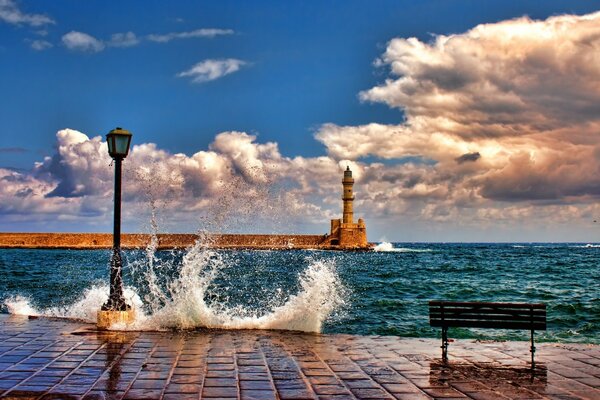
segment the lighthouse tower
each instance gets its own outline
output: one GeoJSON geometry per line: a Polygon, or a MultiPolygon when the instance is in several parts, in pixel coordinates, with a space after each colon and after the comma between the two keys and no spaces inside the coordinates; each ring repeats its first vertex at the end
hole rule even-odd
{"type": "Polygon", "coordinates": [[[343,224],[353,224],[353,202],[354,198],[353,191],[354,180],[352,176],[352,172],[348,165],[344,172],[344,176],[342,181],[343,187],[343,193],[342,197],[343,203],[343,224]]]}
{"type": "Polygon", "coordinates": [[[354,196],[353,192],[354,178],[348,165],[343,175],[342,184],[343,188],[342,195],[343,206],[342,219],[335,219],[331,220],[331,231],[327,238],[327,242],[330,246],[343,249],[357,249],[369,247],[366,234],[366,226],[362,218],[357,221],[357,223],[354,222],[353,207],[354,196]]]}

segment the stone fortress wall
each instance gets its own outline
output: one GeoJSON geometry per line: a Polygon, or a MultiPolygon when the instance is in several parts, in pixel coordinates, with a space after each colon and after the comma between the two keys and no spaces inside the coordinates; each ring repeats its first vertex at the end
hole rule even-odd
{"type": "MultiPolygon", "coordinates": [[[[212,248],[233,249],[301,249],[356,250],[368,250],[375,246],[367,241],[366,226],[363,219],[354,222],[353,204],[354,198],[353,189],[354,181],[351,170],[347,166],[342,182],[343,218],[331,220],[331,229],[329,234],[321,235],[263,234],[210,234],[201,236],[203,243],[212,248]]],[[[31,248],[60,249],[108,249],[112,247],[112,234],[104,233],[0,233],[0,248],[31,248]]],[[[186,248],[192,246],[200,237],[195,234],[158,234],[158,249],[186,248]]],[[[150,234],[121,234],[121,247],[126,249],[139,248],[146,248],[152,239],[150,234]]]]}
{"type": "MultiPolygon", "coordinates": [[[[70,249],[108,249],[112,247],[112,234],[102,233],[0,233],[0,248],[21,248],[70,249]]],[[[331,247],[323,241],[327,235],[272,235],[250,234],[214,234],[203,236],[202,241],[210,248],[235,249],[321,249],[331,247]]],[[[186,248],[192,246],[200,236],[194,234],[158,234],[158,249],[186,248]]],[[[127,249],[145,248],[150,244],[151,234],[121,234],[121,247],[127,249]]]]}

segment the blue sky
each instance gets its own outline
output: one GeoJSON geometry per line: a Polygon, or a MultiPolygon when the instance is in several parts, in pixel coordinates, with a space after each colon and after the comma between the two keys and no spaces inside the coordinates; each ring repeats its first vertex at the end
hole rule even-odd
{"type": "MultiPolygon", "coordinates": [[[[567,157],[565,142],[593,162],[595,148],[584,148],[574,134],[556,139],[565,127],[534,121],[532,115],[550,116],[557,109],[566,110],[562,120],[584,118],[589,135],[598,135],[592,113],[596,90],[583,96],[591,105],[571,110],[567,104],[578,104],[579,94],[567,94],[563,87],[532,87],[527,90],[541,94],[533,98],[498,84],[493,94],[499,100],[518,95],[528,121],[498,117],[507,103],[489,105],[482,114],[450,118],[462,131],[424,119],[445,114],[428,100],[430,93],[417,96],[431,82],[456,99],[466,99],[462,87],[452,88],[453,83],[476,82],[471,70],[459,68],[464,56],[443,41],[454,35],[465,42],[464,49],[485,49],[477,55],[485,65],[496,26],[513,41],[504,53],[523,47],[532,63],[526,67],[518,63],[518,52],[506,55],[504,67],[516,66],[511,82],[560,82],[565,71],[551,59],[552,49],[564,48],[560,34],[540,46],[536,38],[541,26],[552,26],[554,16],[570,15],[562,23],[582,30],[581,37],[568,42],[581,51],[578,61],[597,53],[576,46],[594,30],[582,16],[600,10],[600,1],[345,1],[307,2],[83,1],[0,0],[0,92],[4,94],[0,111],[0,168],[22,174],[10,180],[26,182],[12,194],[39,191],[37,202],[24,210],[12,205],[0,210],[2,230],[42,230],[105,229],[109,207],[98,205],[111,199],[101,186],[94,189],[72,177],[78,173],[66,165],[59,174],[45,157],[56,157],[63,166],[68,164],[69,154],[85,154],[79,147],[85,140],[74,134],[56,135],[67,127],[93,138],[119,125],[133,131],[135,144],[154,143],[166,162],[179,152],[192,159],[197,152],[214,152],[248,184],[256,184],[243,169],[232,146],[244,145],[248,162],[262,165],[283,157],[307,176],[293,183],[305,201],[315,205],[313,222],[338,213],[337,196],[329,198],[323,194],[337,187],[337,169],[352,164],[363,188],[373,195],[362,206],[363,215],[371,219],[375,238],[410,240],[473,240],[485,233],[489,239],[561,240],[565,232],[580,232],[578,240],[596,240],[593,221],[600,183],[591,178],[559,187],[566,179],[548,172],[546,161],[564,172],[575,163],[567,157]],[[320,161],[336,169],[320,178],[322,183],[306,184],[317,173],[305,166],[320,161]],[[215,71],[214,79],[201,78],[194,83],[194,66],[215,71]],[[81,188],[64,195],[62,206],[56,203],[56,187],[81,188]],[[77,213],[68,216],[59,211],[77,197],[77,213]],[[218,139],[220,132],[239,131],[239,135],[227,136],[229,145],[218,139]],[[435,69],[449,58],[455,67],[451,71],[435,69]],[[544,221],[565,214],[548,232],[544,221]],[[532,29],[529,37],[509,34],[520,29],[532,29]],[[197,34],[200,29],[219,29],[219,34],[197,34]],[[130,35],[129,47],[114,34],[130,35]],[[270,142],[277,144],[277,155],[265,147],[270,142]],[[385,225],[398,220],[400,232],[385,225]],[[424,49],[439,60],[422,58],[424,49]],[[556,140],[550,147],[539,135],[556,140]],[[526,164],[532,170],[516,178],[526,164]],[[416,83],[408,89],[402,76],[416,83]],[[524,17],[517,25],[505,22],[524,17]],[[494,143],[481,139],[503,137],[494,143]],[[532,155],[528,165],[523,159],[525,154],[532,155]],[[351,145],[345,138],[357,138],[351,145]]],[[[491,70],[478,72],[482,82],[497,84],[501,79],[491,70]]],[[[469,101],[459,107],[489,104],[469,88],[469,101]]],[[[322,226],[304,221],[291,226],[310,232],[322,226]]],[[[207,178],[201,178],[203,186],[193,190],[197,199],[207,195],[207,178]]],[[[594,88],[595,71],[580,74],[594,88]]],[[[182,173],[183,188],[189,189],[193,179],[182,173]]],[[[265,172],[265,180],[285,178],[265,172]]],[[[140,227],[131,216],[130,229],[140,227]]],[[[586,175],[568,171],[568,177],[586,175]]]]}
{"type": "Polygon", "coordinates": [[[190,152],[207,146],[219,131],[236,130],[258,133],[261,141],[278,141],[283,155],[324,155],[324,148],[312,138],[313,132],[322,124],[357,125],[371,122],[399,123],[403,114],[383,104],[363,104],[357,97],[358,93],[385,79],[385,71],[375,70],[372,64],[391,38],[414,36],[424,41],[431,40],[431,34],[446,34],[462,32],[479,23],[494,22],[523,15],[540,18],[563,13],[585,13],[598,9],[599,1],[395,1],[259,2],[123,1],[59,1],[21,1],[17,3],[22,12],[48,15],[57,23],[39,27],[0,23],[0,90],[6,96],[0,111],[1,126],[0,147],[27,149],[26,153],[2,153],[1,166],[28,168],[43,155],[51,154],[57,130],[68,127],[93,135],[103,134],[118,124],[130,128],[138,141],[153,142],[173,152],[190,152]],[[61,44],[61,37],[71,31],[81,31],[104,41],[114,33],[132,31],[138,36],[195,30],[200,28],[233,29],[235,34],[221,37],[174,40],[168,43],[143,42],[131,48],[108,48],[98,53],[71,52],[61,44]],[[203,60],[234,58],[249,62],[239,72],[205,84],[191,84],[189,79],[176,78],[176,74],[203,60]],[[26,40],[45,39],[55,47],[42,51],[32,50],[26,40]],[[39,28],[49,31],[44,38],[32,32],[39,28]]]}

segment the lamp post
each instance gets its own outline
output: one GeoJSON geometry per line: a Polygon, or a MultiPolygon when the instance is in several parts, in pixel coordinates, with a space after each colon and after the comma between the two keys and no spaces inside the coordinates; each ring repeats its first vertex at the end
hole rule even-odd
{"type": "Polygon", "coordinates": [[[130,323],[133,319],[133,312],[130,306],[126,304],[123,292],[122,267],[122,262],[120,244],[121,231],[120,227],[121,221],[121,192],[122,160],[128,155],[132,134],[126,130],[118,127],[109,132],[106,136],[109,154],[115,162],[114,209],[113,249],[111,261],[110,278],[110,292],[108,301],[102,307],[98,314],[98,327],[105,329],[109,327],[116,322],[121,322],[130,323]]]}

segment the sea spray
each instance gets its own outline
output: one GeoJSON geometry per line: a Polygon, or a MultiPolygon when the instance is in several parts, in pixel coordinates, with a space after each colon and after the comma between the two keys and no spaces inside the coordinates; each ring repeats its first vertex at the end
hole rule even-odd
{"type": "Polygon", "coordinates": [[[9,298],[4,301],[4,306],[8,309],[9,314],[18,315],[30,315],[34,316],[39,315],[39,311],[36,310],[31,304],[31,300],[28,298],[23,296],[17,295],[9,298]]]}
{"type": "MultiPolygon", "coordinates": [[[[174,252],[158,255],[153,250],[158,244],[153,239],[148,248],[126,266],[137,280],[136,287],[127,286],[124,293],[127,302],[135,308],[136,318],[131,326],[114,326],[113,329],[152,330],[210,328],[235,329],[271,329],[321,332],[324,321],[343,306],[346,290],[338,278],[335,259],[321,260],[310,257],[305,258],[306,268],[297,275],[297,291],[270,287],[270,292],[279,293],[266,299],[249,298],[242,304],[232,305],[226,297],[214,295],[216,281],[232,267],[233,258],[210,248],[202,234],[196,244],[179,256],[174,252]]],[[[11,314],[36,315],[69,318],[95,323],[97,312],[108,297],[109,289],[107,285],[95,285],[85,290],[78,300],[69,305],[38,310],[31,306],[29,299],[18,297],[6,300],[6,306],[11,314]]],[[[260,279],[265,286],[272,282],[267,275],[260,279]]]]}
{"type": "MultiPolygon", "coordinates": [[[[241,176],[221,182],[212,201],[200,207],[196,216],[204,229],[198,233],[198,239],[194,245],[184,251],[158,251],[158,215],[167,202],[176,202],[178,191],[183,190],[181,176],[171,175],[165,165],[155,164],[132,172],[136,179],[127,180],[143,187],[150,213],[149,224],[151,239],[145,251],[123,252],[125,281],[130,283],[125,289],[126,302],[134,307],[136,318],[131,326],[114,326],[113,329],[128,329],[149,330],[209,328],[242,329],[282,329],[320,332],[324,321],[342,308],[345,290],[338,277],[335,260],[305,259],[303,271],[289,271],[296,274],[296,284],[288,282],[280,287],[257,265],[252,266],[257,284],[262,286],[262,293],[254,287],[236,298],[230,299],[220,283],[229,279],[228,271],[238,267],[235,255],[211,249],[211,237],[206,231],[222,231],[251,230],[258,220],[267,221],[274,227],[288,227],[291,216],[305,215],[283,187],[276,187],[262,171],[250,168],[241,176]],[[244,193],[246,201],[239,202],[239,193],[244,193]]],[[[13,314],[39,315],[77,319],[95,323],[97,312],[109,297],[108,285],[91,284],[80,296],[69,304],[51,308],[33,307],[29,299],[23,297],[7,299],[5,306],[13,314]]]]}
{"type": "Polygon", "coordinates": [[[420,252],[430,252],[433,250],[429,249],[407,248],[397,248],[393,247],[393,244],[388,242],[382,242],[375,246],[373,250],[377,252],[397,252],[401,253],[420,252]]]}
{"type": "MultiPolygon", "coordinates": [[[[97,318],[97,313],[108,298],[109,292],[109,285],[103,285],[101,286],[93,286],[85,290],[78,300],[72,304],[64,306],[57,306],[39,310],[32,306],[30,299],[22,296],[15,296],[5,300],[4,303],[7,308],[9,313],[15,315],[41,316],[73,319],[95,323],[97,318]]],[[[124,290],[124,296],[128,304],[132,304],[134,308],[142,308],[142,301],[133,288],[127,286],[124,290]]]]}

